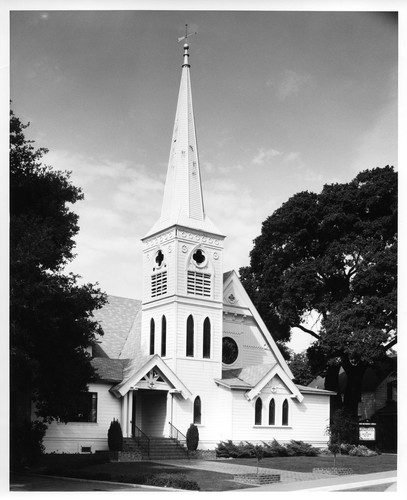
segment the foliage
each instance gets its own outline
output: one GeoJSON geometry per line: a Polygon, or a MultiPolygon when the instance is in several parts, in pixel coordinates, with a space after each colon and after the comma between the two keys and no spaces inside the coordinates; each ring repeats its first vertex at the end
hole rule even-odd
{"type": "Polygon", "coordinates": [[[351,448],[348,452],[349,455],[352,456],[365,457],[376,456],[379,454],[375,451],[370,449],[363,445],[358,445],[360,446],[355,446],[351,448]]]}
{"type": "Polygon", "coordinates": [[[123,436],[121,426],[118,420],[113,419],[108,430],[108,446],[110,451],[122,451],[123,447],[123,436]]]}
{"type": "Polygon", "coordinates": [[[396,340],[397,280],[397,174],[391,166],[362,171],[349,183],[325,185],[321,193],[301,192],[293,196],[263,222],[261,235],[256,238],[250,256],[250,266],[240,269],[241,280],[276,340],[288,340],[291,328],[296,327],[313,336],[317,341],[309,351],[315,370],[319,373],[329,365],[342,365],[348,377],[348,382],[344,396],[344,406],[356,415],[365,368],[381,359],[396,340]],[[304,325],[311,314],[317,317],[316,327],[311,328],[304,325]]]}
{"type": "Polygon", "coordinates": [[[197,426],[193,424],[190,424],[190,426],[188,430],[187,429],[186,440],[187,449],[190,451],[194,451],[197,449],[199,441],[199,432],[197,426]]]}
{"type": "Polygon", "coordinates": [[[357,434],[358,425],[358,421],[351,412],[345,409],[341,409],[334,412],[330,419],[330,424],[327,429],[327,433],[330,439],[330,442],[339,444],[343,443],[347,443],[354,444],[354,439],[357,434]]]}
{"type": "Polygon", "coordinates": [[[314,378],[314,374],[312,373],[310,364],[308,359],[307,352],[301,353],[293,353],[288,364],[294,376],[294,382],[301,385],[308,386],[314,378]]]}
{"type": "Polygon", "coordinates": [[[311,444],[296,440],[291,440],[286,446],[288,456],[316,456],[319,454],[319,450],[311,445],[311,444]]]}
{"type": "Polygon", "coordinates": [[[34,464],[39,460],[44,451],[43,440],[47,427],[45,423],[39,420],[31,422],[25,422],[18,426],[13,426],[11,432],[15,434],[11,436],[11,441],[14,445],[11,449],[11,463],[13,467],[17,467],[34,464]]]}
{"type": "Polygon", "coordinates": [[[261,457],[259,460],[263,458],[270,457],[301,456],[316,456],[319,454],[319,450],[311,445],[302,441],[298,441],[292,440],[285,445],[280,444],[276,439],[269,443],[265,442],[255,445],[248,442],[241,442],[238,444],[234,444],[231,440],[218,443],[216,450],[216,456],[219,458],[256,458],[261,457]]]}
{"type": "Polygon", "coordinates": [[[82,392],[87,390],[87,384],[95,374],[90,363],[90,357],[86,350],[102,331],[91,313],[105,303],[105,295],[92,284],[78,285],[78,275],[63,273],[65,265],[73,259],[74,238],[78,231],[78,216],[70,210],[70,206],[83,198],[82,190],[71,183],[69,172],[61,172],[41,164],[41,159],[48,151],[44,148],[34,149],[31,141],[26,139],[24,131],[27,127],[11,110],[10,117],[10,341],[11,397],[11,424],[30,419],[30,401],[35,402],[38,415],[49,421],[58,418],[65,422],[69,415],[78,411],[82,392]]]}

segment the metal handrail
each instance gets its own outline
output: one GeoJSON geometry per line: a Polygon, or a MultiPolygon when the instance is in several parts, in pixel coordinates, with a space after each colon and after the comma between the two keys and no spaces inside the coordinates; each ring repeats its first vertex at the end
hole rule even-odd
{"type": "Polygon", "coordinates": [[[176,440],[179,444],[187,446],[186,445],[186,436],[170,422],[169,421],[170,431],[170,436],[171,438],[176,440]]]}
{"type": "Polygon", "coordinates": [[[135,428],[134,433],[134,439],[139,446],[147,453],[148,457],[150,457],[150,438],[136,425],[133,427],[135,428]]]}

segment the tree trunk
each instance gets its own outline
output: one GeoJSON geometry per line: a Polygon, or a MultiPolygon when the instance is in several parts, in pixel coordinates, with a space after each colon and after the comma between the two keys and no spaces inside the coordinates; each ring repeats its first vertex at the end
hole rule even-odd
{"type": "Polygon", "coordinates": [[[336,395],[330,397],[330,416],[332,416],[335,411],[342,408],[342,398],[341,391],[339,385],[339,377],[340,365],[330,365],[327,370],[325,380],[324,389],[336,392],[336,395]]]}
{"type": "MultiPolygon", "coordinates": [[[[366,365],[361,363],[357,365],[352,365],[347,359],[343,361],[343,367],[347,376],[346,388],[344,394],[343,408],[354,418],[357,423],[358,420],[358,407],[361,399],[363,378],[365,372],[367,367],[366,365]]],[[[357,433],[357,426],[355,426],[354,434],[354,442],[356,443],[358,438],[357,433]]]]}

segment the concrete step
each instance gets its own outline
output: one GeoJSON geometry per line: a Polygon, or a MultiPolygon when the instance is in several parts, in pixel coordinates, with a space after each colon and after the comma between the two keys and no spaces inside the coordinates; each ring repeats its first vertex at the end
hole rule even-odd
{"type": "Polygon", "coordinates": [[[133,438],[124,438],[123,442],[124,446],[123,447],[124,451],[141,451],[143,459],[147,459],[150,458],[150,460],[186,458],[187,456],[187,450],[176,441],[170,438],[159,438],[150,438],[150,453],[148,457],[143,449],[141,449],[133,438]]]}

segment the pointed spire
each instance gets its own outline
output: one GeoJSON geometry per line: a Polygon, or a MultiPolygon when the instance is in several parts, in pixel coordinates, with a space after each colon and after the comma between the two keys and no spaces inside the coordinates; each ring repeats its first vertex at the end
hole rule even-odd
{"type": "MultiPolygon", "coordinates": [[[[161,214],[160,218],[147,236],[176,224],[186,227],[204,230],[219,235],[219,231],[211,221],[207,218],[205,213],[201,181],[192,99],[190,78],[189,45],[185,42],[184,47],[183,61],[181,79],[170,153],[161,214]]],[[[181,40],[190,36],[186,34],[181,40]]]]}

